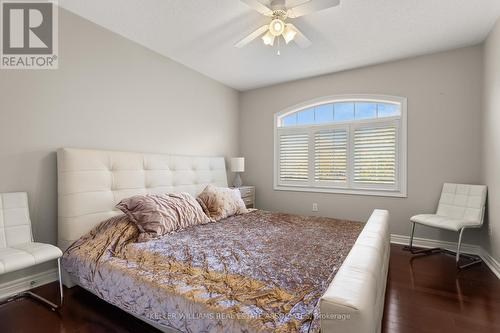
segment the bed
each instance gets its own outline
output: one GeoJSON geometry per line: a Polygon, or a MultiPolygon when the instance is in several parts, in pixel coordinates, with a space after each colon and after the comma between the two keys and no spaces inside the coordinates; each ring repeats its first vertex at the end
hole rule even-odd
{"type": "Polygon", "coordinates": [[[256,211],[226,219],[220,222],[198,226],[146,243],[133,242],[137,232],[114,207],[121,199],[138,194],[176,192],[186,192],[196,195],[209,184],[228,187],[224,158],[196,157],[64,148],[58,151],[58,242],[65,255],[64,284],[68,287],[78,285],[165,332],[233,332],[237,331],[302,332],[380,332],[389,257],[388,211],[376,209],[365,224],[340,220],[256,211]]]}

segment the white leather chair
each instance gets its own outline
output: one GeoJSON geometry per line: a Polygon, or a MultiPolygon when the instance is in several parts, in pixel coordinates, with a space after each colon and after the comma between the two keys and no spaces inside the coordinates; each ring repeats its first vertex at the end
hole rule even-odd
{"type": "Polygon", "coordinates": [[[28,198],[26,193],[0,193],[0,275],[14,271],[27,268],[38,264],[57,259],[58,266],[59,286],[60,299],[59,306],[48,300],[30,291],[14,295],[1,302],[2,304],[21,297],[30,297],[49,305],[54,311],[63,304],[63,292],[61,278],[60,257],[62,256],[62,252],[59,248],[49,244],[39,243],[33,241],[28,205],[28,198]]]}
{"type": "Polygon", "coordinates": [[[463,232],[467,228],[480,228],[483,223],[487,191],[487,187],[483,185],[473,185],[445,183],[443,187],[437,211],[435,214],[421,214],[411,217],[412,227],[410,241],[408,248],[413,254],[431,254],[437,252],[445,252],[455,255],[457,267],[461,269],[481,262],[480,258],[476,256],[460,253],[463,232]],[[413,248],[413,240],[416,224],[426,225],[425,226],[459,232],[457,251],[453,252],[448,250],[439,248],[423,249],[417,250],[413,248]],[[459,263],[461,256],[469,260],[469,262],[462,265],[459,263]]]}

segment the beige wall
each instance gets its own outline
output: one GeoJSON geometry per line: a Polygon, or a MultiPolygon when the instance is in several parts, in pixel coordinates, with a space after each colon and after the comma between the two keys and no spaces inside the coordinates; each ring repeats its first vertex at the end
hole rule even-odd
{"type": "MultiPolygon", "coordinates": [[[[57,228],[56,148],[66,146],[152,152],[233,156],[238,153],[238,92],[197,73],[185,67],[61,9],[60,14],[60,65],[58,70],[22,71],[0,71],[0,192],[15,191],[28,191],[30,200],[30,209],[35,240],[55,244],[57,228]]],[[[0,277],[0,283],[19,276],[25,272],[0,277]]]]}
{"type": "Polygon", "coordinates": [[[483,228],[483,235],[482,244],[485,248],[496,260],[500,261],[500,150],[500,19],[487,39],[484,46],[484,61],[483,126],[483,153],[482,174],[483,182],[488,185],[488,211],[485,228],[483,228]]]}
{"type": "MultiPolygon", "coordinates": [[[[366,220],[374,208],[388,209],[391,213],[391,233],[406,235],[409,233],[409,216],[418,213],[435,211],[443,182],[479,183],[480,179],[480,148],[481,80],[482,48],[477,46],[328,75],[286,83],[242,93],[240,101],[240,148],[242,155],[246,157],[247,170],[243,175],[244,183],[256,185],[257,204],[259,208],[303,214],[313,214],[311,210],[313,201],[319,204],[319,215],[359,220],[366,220]],[[367,196],[310,193],[273,190],[273,114],[301,102],[323,96],[351,93],[364,93],[403,96],[408,98],[408,198],[391,198],[367,196]]],[[[455,241],[455,235],[444,231],[430,230],[417,229],[417,236],[455,241]]],[[[475,243],[479,240],[479,232],[467,232],[465,241],[475,243]]]]}

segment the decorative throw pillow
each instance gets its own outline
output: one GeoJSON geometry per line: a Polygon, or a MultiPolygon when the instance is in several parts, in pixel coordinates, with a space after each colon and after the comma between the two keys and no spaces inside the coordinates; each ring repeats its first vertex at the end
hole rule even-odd
{"type": "Polygon", "coordinates": [[[200,204],[207,215],[212,219],[216,221],[230,216],[242,214],[248,212],[244,203],[241,197],[241,193],[238,189],[222,188],[209,185],[198,195],[197,200],[200,204]]]}
{"type": "Polygon", "coordinates": [[[174,193],[170,194],[157,194],[139,195],[124,199],[115,206],[126,214],[132,222],[136,224],[141,233],[139,236],[139,241],[145,241],[162,236],[173,231],[179,230],[194,225],[203,224],[211,222],[210,218],[206,215],[201,207],[194,197],[187,193],[174,193]]]}

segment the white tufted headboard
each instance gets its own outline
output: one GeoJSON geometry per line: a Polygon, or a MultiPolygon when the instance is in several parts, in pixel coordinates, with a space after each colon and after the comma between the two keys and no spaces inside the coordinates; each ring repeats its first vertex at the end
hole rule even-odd
{"type": "Polygon", "coordinates": [[[124,198],[139,194],[174,192],[188,192],[195,195],[202,191],[207,184],[227,187],[227,180],[224,157],[196,157],[124,152],[64,148],[57,151],[58,181],[58,245],[63,251],[70,245],[96,225],[105,220],[120,213],[113,207],[124,198]]]}

